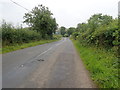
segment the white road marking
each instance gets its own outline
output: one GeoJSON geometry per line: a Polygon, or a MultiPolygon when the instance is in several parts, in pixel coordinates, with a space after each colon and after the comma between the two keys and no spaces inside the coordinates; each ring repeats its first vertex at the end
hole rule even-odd
{"type": "Polygon", "coordinates": [[[55,45],[56,46],[60,45],[61,44],[65,41],[67,40],[63,40],[63,41],[55,45]]]}
{"type": "MultiPolygon", "coordinates": [[[[37,58],[42,55],[46,53],[54,47],[53,45],[52,47],[51,47],[37,56],[35,57],[37,58]]],[[[55,45],[56,46],[60,45],[61,44],[65,41],[67,40],[65,40],[55,45]]]]}

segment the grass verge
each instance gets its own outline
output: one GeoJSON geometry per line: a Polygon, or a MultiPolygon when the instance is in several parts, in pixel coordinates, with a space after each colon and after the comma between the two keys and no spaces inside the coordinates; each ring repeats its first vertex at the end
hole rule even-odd
{"type": "Polygon", "coordinates": [[[99,49],[94,47],[86,46],[81,45],[77,40],[72,40],[74,44],[74,45],[79,53],[80,56],[85,66],[88,70],[90,73],[90,75],[93,81],[97,84],[99,88],[120,88],[119,83],[120,79],[119,81],[118,70],[119,70],[118,65],[118,58],[111,52],[107,52],[107,51],[103,49],[99,49]]]}
{"type": "Polygon", "coordinates": [[[10,46],[6,46],[2,48],[0,48],[0,54],[2,54],[14,51],[21,49],[24,49],[25,48],[34,46],[43,44],[52,42],[60,40],[61,39],[55,39],[53,40],[43,40],[31,42],[27,43],[19,44],[15,44],[10,46]]]}

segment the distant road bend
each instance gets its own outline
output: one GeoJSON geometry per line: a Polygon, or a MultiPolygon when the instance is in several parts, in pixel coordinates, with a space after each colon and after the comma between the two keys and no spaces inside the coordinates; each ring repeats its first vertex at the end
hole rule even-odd
{"type": "Polygon", "coordinates": [[[62,38],[62,40],[56,42],[39,45],[34,47],[30,47],[25,49],[19,50],[5,54],[3,54],[2,58],[3,64],[2,62],[3,67],[2,78],[2,87],[5,88],[94,88],[95,86],[92,81],[89,77],[89,75],[87,71],[84,67],[82,62],[79,57],[70,39],[68,38],[62,38]]]}

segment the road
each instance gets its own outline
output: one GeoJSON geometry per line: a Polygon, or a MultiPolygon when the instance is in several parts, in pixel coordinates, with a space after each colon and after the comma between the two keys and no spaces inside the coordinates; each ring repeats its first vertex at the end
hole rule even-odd
{"type": "Polygon", "coordinates": [[[95,86],[91,79],[90,79],[88,71],[85,68],[74,47],[70,39],[68,38],[64,38],[61,40],[56,42],[50,43],[45,44],[20,50],[19,50],[5,54],[3,54],[2,59],[2,83],[3,84],[2,87],[5,88],[94,88],[95,86]]]}

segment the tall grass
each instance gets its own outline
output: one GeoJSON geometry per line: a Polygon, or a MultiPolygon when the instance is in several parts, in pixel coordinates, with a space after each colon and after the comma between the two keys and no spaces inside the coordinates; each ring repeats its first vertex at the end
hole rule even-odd
{"type": "Polygon", "coordinates": [[[90,46],[88,46],[80,44],[80,42],[73,40],[73,42],[80,55],[80,56],[84,63],[87,69],[89,70],[93,81],[97,83],[97,85],[101,88],[120,88],[119,83],[120,80],[118,72],[119,68],[118,65],[119,67],[118,58],[111,52],[109,52],[104,49],[101,49],[90,46]]]}

